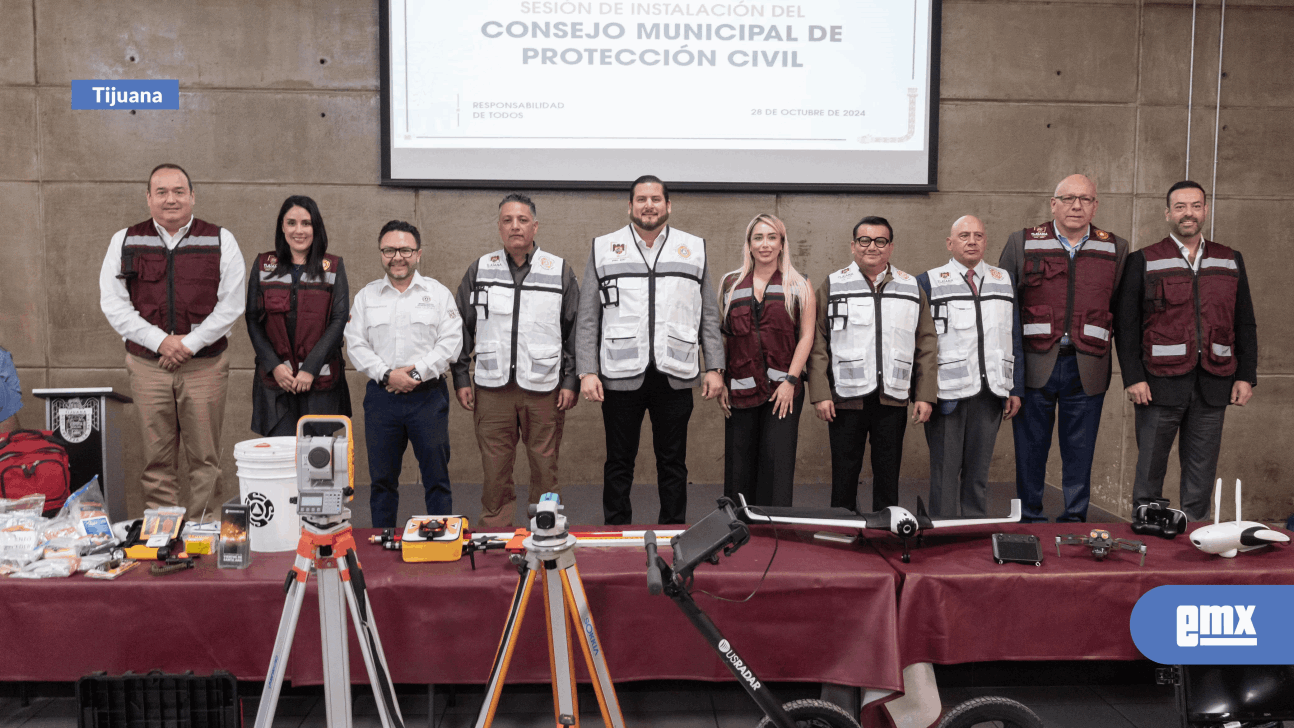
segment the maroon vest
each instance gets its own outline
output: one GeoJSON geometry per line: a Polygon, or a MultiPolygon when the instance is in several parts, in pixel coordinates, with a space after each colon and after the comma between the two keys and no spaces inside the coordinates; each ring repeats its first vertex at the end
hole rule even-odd
{"type": "MultiPolygon", "coordinates": [[[[279,358],[290,366],[295,374],[321,338],[331,321],[332,293],[341,258],[325,254],[323,262],[324,274],[320,280],[303,273],[294,287],[290,270],[279,276],[273,275],[278,262],[274,253],[262,253],[256,259],[253,270],[259,277],[259,305],[262,325],[279,358]],[[289,314],[295,314],[295,322],[290,336],[289,327],[289,314]]],[[[313,391],[333,389],[344,371],[340,348],[326,360],[327,374],[320,372],[312,386],[313,391]]],[[[281,389],[273,375],[258,362],[258,374],[267,388],[281,389]]]]}
{"type": "Polygon", "coordinates": [[[1027,350],[1037,353],[1049,351],[1067,332],[1076,350],[1095,356],[1105,356],[1111,349],[1113,316],[1111,309],[1117,272],[1117,251],[1114,234],[1091,227],[1088,240],[1072,259],[1058,238],[1053,221],[1024,230],[1024,255],[1022,279],[1019,283],[1023,341],[1027,350]]]}
{"type": "Polygon", "coordinates": [[[1234,251],[1226,246],[1205,240],[1198,274],[1194,273],[1170,237],[1143,250],[1145,258],[1142,342],[1144,367],[1150,374],[1161,377],[1176,376],[1188,373],[1198,364],[1211,374],[1224,377],[1233,375],[1236,370],[1234,318],[1239,275],[1234,251]]]}
{"type": "MultiPolygon", "coordinates": [[[[145,320],[169,334],[187,335],[212,312],[217,303],[220,278],[220,227],[194,217],[187,234],[169,251],[151,219],[128,227],[122,249],[121,276],[125,281],[133,306],[145,320]]],[[[194,354],[199,357],[215,356],[227,348],[227,337],[223,337],[194,354]]],[[[157,353],[128,340],[126,346],[128,353],[155,359],[160,357],[157,353]]]]}
{"type": "MultiPolygon", "coordinates": [[[[747,408],[760,405],[768,401],[789,370],[799,336],[797,320],[786,311],[781,272],[775,271],[765,290],[761,316],[755,317],[753,286],[753,272],[733,285],[728,312],[724,322],[727,367],[725,375],[732,408],[747,408]]],[[[802,384],[796,386],[796,395],[802,390],[802,384]]]]}

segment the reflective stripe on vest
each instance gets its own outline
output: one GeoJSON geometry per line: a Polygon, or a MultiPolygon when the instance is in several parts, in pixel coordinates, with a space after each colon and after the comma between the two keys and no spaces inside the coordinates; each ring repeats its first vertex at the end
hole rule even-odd
{"type": "Polygon", "coordinates": [[[841,398],[852,398],[867,395],[880,387],[885,394],[895,399],[907,399],[910,387],[921,293],[913,277],[891,266],[892,280],[882,286],[880,292],[872,292],[856,262],[829,275],[829,298],[827,306],[828,344],[831,356],[830,374],[834,393],[841,398]]]}
{"type": "Polygon", "coordinates": [[[1012,331],[1014,323],[1014,291],[1006,270],[986,264],[978,296],[974,295],[958,267],[952,261],[927,273],[930,285],[929,302],[938,337],[938,397],[942,400],[964,399],[980,393],[985,385],[997,396],[1006,397],[1013,386],[1014,366],[1012,331]]]}
{"type": "Polygon", "coordinates": [[[1172,239],[1166,238],[1144,249],[1145,263],[1142,304],[1143,332],[1142,340],[1143,364],[1149,374],[1162,377],[1183,375],[1193,370],[1197,364],[1211,374],[1224,377],[1234,375],[1238,365],[1233,349],[1235,336],[1234,317],[1239,274],[1234,251],[1226,246],[1203,240],[1199,273],[1193,271],[1172,239]]]}
{"type": "Polygon", "coordinates": [[[1071,259],[1066,248],[1058,239],[1054,221],[1023,230],[1024,252],[1022,279],[1019,283],[1022,330],[1026,349],[1035,352],[1047,352],[1067,334],[1076,350],[1095,356],[1104,356],[1110,352],[1113,317],[1111,309],[1116,273],[1117,248],[1114,235],[1091,226],[1087,240],[1071,259]]]}
{"type": "Polygon", "coordinates": [[[536,248],[530,257],[531,267],[519,288],[514,282],[506,251],[500,250],[482,256],[478,261],[471,302],[476,308],[475,348],[475,382],[480,386],[494,388],[505,386],[513,376],[521,388],[537,392],[551,392],[560,384],[562,348],[561,327],[563,259],[536,248]]]}
{"type": "MultiPolygon", "coordinates": [[[[134,307],[145,320],[169,334],[186,335],[201,323],[217,305],[220,276],[220,227],[194,217],[186,234],[169,251],[158,233],[154,221],[150,219],[128,228],[123,242],[121,272],[134,307]]],[[[194,353],[199,357],[215,356],[227,347],[227,336],[194,353]]],[[[158,354],[128,340],[126,346],[128,353],[156,359],[158,354]]]]}
{"type": "MultiPolygon", "coordinates": [[[[304,362],[321,339],[331,320],[332,293],[341,259],[332,255],[324,255],[322,276],[314,277],[303,271],[294,292],[289,264],[287,273],[273,275],[279,261],[273,253],[263,253],[254,260],[253,271],[258,277],[260,292],[259,306],[264,315],[262,325],[279,359],[290,366],[294,375],[299,373],[304,362]],[[288,319],[293,312],[295,316],[290,337],[288,319]]],[[[312,385],[313,390],[325,391],[334,388],[345,370],[339,346],[321,367],[312,385]]],[[[263,385],[271,389],[280,389],[268,363],[257,360],[257,369],[263,385]]]]}
{"type": "Polygon", "coordinates": [[[651,362],[661,372],[676,378],[691,379],[700,373],[699,333],[702,304],[700,290],[705,268],[706,249],[704,239],[670,227],[664,229],[653,244],[661,246],[653,267],[648,266],[630,228],[626,227],[593,240],[593,256],[602,311],[600,358],[601,375],[608,379],[628,379],[640,376],[651,362]]]}

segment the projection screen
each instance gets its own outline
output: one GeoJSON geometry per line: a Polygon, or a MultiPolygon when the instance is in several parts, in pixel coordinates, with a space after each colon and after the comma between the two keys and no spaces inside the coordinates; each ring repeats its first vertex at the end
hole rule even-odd
{"type": "Polygon", "coordinates": [[[590,189],[617,187],[645,172],[660,176],[681,189],[825,191],[935,190],[938,83],[939,1],[935,0],[792,0],[788,4],[738,0],[683,3],[575,0],[386,0],[381,4],[383,180],[384,185],[590,189]]]}

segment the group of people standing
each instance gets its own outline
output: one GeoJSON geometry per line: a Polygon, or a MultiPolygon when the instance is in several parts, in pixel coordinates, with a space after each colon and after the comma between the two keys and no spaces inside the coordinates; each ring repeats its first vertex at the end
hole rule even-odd
{"type": "Polygon", "coordinates": [[[688,429],[696,386],[725,413],[725,493],[759,505],[791,505],[799,423],[806,393],[818,417],[828,423],[832,470],[831,504],[855,510],[866,443],[872,444],[872,510],[896,505],[906,420],[924,424],[931,455],[931,509],[937,516],[984,515],[989,466],[1000,422],[1013,420],[1018,484],[1026,520],[1043,520],[1043,481],[1054,425],[1059,417],[1065,507],[1058,520],[1085,521],[1095,442],[1116,339],[1125,386],[1137,409],[1138,462],[1134,506],[1160,495],[1171,442],[1181,430],[1182,504],[1192,520],[1206,513],[1226,404],[1245,405],[1256,382],[1256,326],[1240,253],[1201,237],[1208,208],[1199,184],[1179,182],[1168,193],[1169,238],[1129,255],[1126,240],[1090,225],[1098,205],[1093,182],[1077,174],[1061,182],[1051,200],[1053,220],[1011,234],[997,267],[984,262],[988,242],[982,221],[967,214],[954,222],[946,242],[949,262],[917,276],[891,265],[896,231],[882,216],[865,216],[850,230],[851,261],[814,287],[791,263],[785,224],[772,214],[758,214],[746,228],[740,266],[712,287],[707,241],[668,225],[672,207],[665,182],[647,175],[630,185],[627,226],[593,240],[580,285],[569,262],[537,246],[538,210],[525,195],[510,194],[499,203],[498,230],[502,245],[472,262],[455,292],[418,272],[422,243],[416,226],[391,220],[378,233],[378,251],[386,274],[350,297],[343,260],[330,254],[321,210],[308,196],[287,197],[275,223],[275,250],[257,255],[245,287],[242,254],[229,231],[193,217],[194,189],[184,169],[164,163],[148,178],[149,219],[114,235],[100,275],[102,310],[127,346],[127,366],[140,414],[146,463],[142,482],[148,507],[177,504],[179,450],[188,463],[190,517],[211,517],[218,506],[220,427],[228,375],[227,334],[241,313],[256,353],[252,428],[263,436],[292,434],[302,414],[352,414],[341,343],[355,369],[367,376],[364,417],[374,527],[395,526],[401,460],[410,443],[418,460],[428,513],[451,513],[447,377],[460,406],[472,412],[484,475],[481,527],[511,527],[515,513],[513,471],[517,446],[524,443],[531,468],[530,499],[561,488],[558,459],[565,414],[582,398],[600,403],[606,438],[603,502],[606,524],[633,523],[630,496],[644,415],[651,418],[660,500],[657,523],[685,522],[688,429]]]}

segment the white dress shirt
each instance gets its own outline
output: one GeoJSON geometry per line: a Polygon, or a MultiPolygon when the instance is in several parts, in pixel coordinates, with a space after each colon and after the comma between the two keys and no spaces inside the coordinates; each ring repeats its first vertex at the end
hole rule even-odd
{"type": "MultiPolygon", "coordinates": [[[[182,338],[182,344],[195,354],[228,334],[235,322],[242,317],[245,307],[245,264],[239,247],[232,233],[222,227],[220,231],[220,277],[215,308],[203,321],[182,338]]],[[[122,249],[127,229],[121,229],[112,238],[100,272],[100,299],[101,309],[112,327],[121,337],[155,352],[170,333],[144,319],[134,307],[124,280],[120,278],[122,249]]],[[[193,220],[193,216],[173,237],[155,220],[154,225],[168,250],[173,250],[188,232],[193,220]]]]}
{"type": "Polygon", "coordinates": [[[1194,273],[1199,274],[1200,262],[1204,256],[1204,251],[1205,241],[1201,238],[1193,261],[1190,259],[1188,250],[1180,240],[1170,233],[1170,237],[1176,244],[1183,259],[1187,261],[1194,273]]]}
{"type": "Polygon", "coordinates": [[[353,366],[374,381],[380,381],[387,371],[412,364],[424,382],[441,377],[459,356],[462,344],[462,323],[451,292],[439,282],[414,271],[412,281],[403,293],[397,290],[387,277],[371,282],[357,293],[350,309],[350,319],[345,328],[347,352],[353,366]]]}
{"type": "Polygon", "coordinates": [[[977,293],[982,288],[985,274],[985,262],[981,259],[974,268],[968,268],[954,258],[950,258],[950,261],[960,277],[965,281],[967,271],[974,270],[974,279],[977,293]]]}
{"type": "Polygon", "coordinates": [[[631,223],[630,227],[631,233],[643,256],[645,261],[649,267],[654,269],[656,259],[660,251],[667,242],[669,230],[668,226],[664,226],[653,242],[649,247],[644,239],[639,235],[637,230],[631,223]]]}

